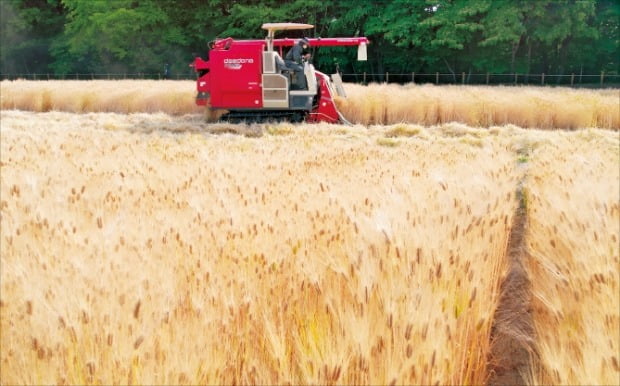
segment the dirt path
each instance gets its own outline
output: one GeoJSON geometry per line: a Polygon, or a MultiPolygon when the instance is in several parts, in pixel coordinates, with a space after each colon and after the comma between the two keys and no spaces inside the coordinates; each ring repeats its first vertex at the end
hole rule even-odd
{"type": "Polygon", "coordinates": [[[491,336],[491,354],[489,360],[490,365],[489,370],[490,376],[488,385],[510,385],[531,383],[531,372],[534,349],[534,330],[530,304],[531,297],[530,288],[531,284],[522,263],[525,253],[524,237],[527,224],[527,211],[521,187],[517,191],[517,197],[520,203],[514,218],[507,251],[509,262],[509,268],[508,273],[502,285],[500,303],[495,313],[491,336]]]}

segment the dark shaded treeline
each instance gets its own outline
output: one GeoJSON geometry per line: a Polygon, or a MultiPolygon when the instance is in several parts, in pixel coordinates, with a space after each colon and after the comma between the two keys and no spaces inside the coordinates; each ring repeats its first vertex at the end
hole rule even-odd
{"type": "MultiPolygon", "coordinates": [[[[217,37],[263,38],[265,34],[259,27],[266,22],[300,22],[314,24],[316,28],[302,33],[311,37],[367,36],[371,41],[368,62],[357,62],[355,49],[343,47],[317,49],[314,56],[315,65],[328,73],[338,66],[341,71],[378,73],[391,72],[497,73],[596,74],[604,71],[609,74],[619,74],[619,34],[620,2],[613,0],[293,0],[108,0],[0,0],[0,72],[4,74],[19,73],[49,73],[53,74],[126,72],[162,73],[167,62],[173,73],[187,73],[194,54],[205,56],[207,43],[217,37]]],[[[294,31],[289,36],[300,37],[302,32],[294,31]]]]}

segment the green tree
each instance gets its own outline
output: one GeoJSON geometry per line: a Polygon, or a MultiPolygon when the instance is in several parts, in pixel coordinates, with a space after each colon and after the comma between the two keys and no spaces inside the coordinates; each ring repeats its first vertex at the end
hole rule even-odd
{"type": "Polygon", "coordinates": [[[355,51],[348,48],[334,48],[329,51],[333,56],[332,60],[337,62],[344,71],[352,70],[356,72],[367,71],[380,74],[378,80],[383,80],[383,74],[387,71],[408,71],[412,66],[421,64],[427,59],[417,43],[421,40],[418,28],[418,22],[425,17],[424,0],[407,1],[403,0],[395,0],[380,2],[368,0],[343,0],[336,3],[330,18],[327,31],[330,36],[367,36],[371,43],[368,48],[368,62],[357,62],[355,51]]]}
{"type": "Polygon", "coordinates": [[[292,0],[112,0],[0,0],[0,66],[3,73],[36,72],[74,73],[161,72],[167,62],[176,73],[192,74],[188,64],[195,54],[205,56],[208,42],[218,37],[232,37],[236,39],[262,39],[266,33],[259,28],[265,22],[297,22],[314,24],[314,30],[286,32],[289,37],[309,36],[314,37],[367,36],[370,40],[368,62],[356,62],[355,50],[350,47],[326,47],[313,50],[314,63],[323,71],[366,72],[370,73],[448,71],[455,77],[461,72],[538,73],[556,74],[606,71],[610,73],[618,73],[620,3],[616,0],[292,0]]]}
{"type": "Polygon", "coordinates": [[[58,73],[79,72],[157,72],[162,70],[164,64],[175,60],[174,53],[178,51],[178,47],[186,45],[187,40],[181,27],[172,23],[169,17],[155,0],[117,0],[113,2],[94,0],[90,1],[78,0],[61,0],[68,10],[68,19],[65,26],[63,38],[58,40],[52,50],[56,59],[53,65],[58,73]]]}
{"type": "Polygon", "coordinates": [[[54,38],[62,32],[64,20],[64,12],[59,0],[1,0],[0,5],[0,73],[47,73],[51,70],[49,66],[51,62],[50,47],[54,38]]]}
{"type": "Polygon", "coordinates": [[[474,62],[474,67],[478,69],[493,72],[503,72],[508,71],[514,74],[517,54],[528,32],[524,20],[527,10],[528,4],[524,2],[510,1],[499,1],[490,5],[488,11],[484,16],[481,21],[483,27],[482,34],[482,39],[479,43],[483,55],[479,55],[474,62]]]}
{"type": "Polygon", "coordinates": [[[599,34],[599,38],[596,45],[592,45],[591,42],[585,44],[595,53],[592,56],[596,57],[596,62],[590,64],[590,71],[604,70],[609,73],[620,74],[620,68],[619,56],[620,52],[620,2],[612,0],[598,0],[596,7],[596,16],[595,27],[599,34]]]}
{"type": "Polygon", "coordinates": [[[427,1],[428,7],[432,14],[420,24],[426,30],[426,34],[430,36],[428,44],[428,50],[437,60],[441,60],[449,72],[455,77],[455,73],[460,69],[466,69],[471,70],[471,64],[476,55],[478,46],[484,27],[481,21],[483,17],[488,11],[492,4],[492,0],[474,0],[470,1],[454,0],[427,1]]]}
{"type": "Polygon", "coordinates": [[[580,50],[586,49],[588,45],[598,40],[599,35],[594,25],[595,3],[590,1],[566,0],[562,1],[548,1],[540,21],[532,31],[533,38],[541,44],[543,51],[543,67],[541,71],[562,74],[573,64],[570,60],[571,51],[574,55],[576,47],[580,50]]]}

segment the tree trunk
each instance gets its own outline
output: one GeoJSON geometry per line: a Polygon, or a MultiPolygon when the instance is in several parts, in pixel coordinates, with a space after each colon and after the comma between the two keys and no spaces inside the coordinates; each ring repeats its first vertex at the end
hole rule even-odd
{"type": "Polygon", "coordinates": [[[455,73],[453,69],[450,65],[448,61],[444,58],[443,59],[448,69],[452,76],[454,82],[456,83],[456,77],[455,73]]]}
{"type": "Polygon", "coordinates": [[[381,56],[377,57],[377,68],[378,78],[379,82],[383,82],[385,79],[384,63],[383,58],[384,57],[381,56]]]}
{"type": "Polygon", "coordinates": [[[511,73],[515,74],[515,65],[516,55],[520,46],[520,45],[522,38],[521,38],[515,43],[517,44],[513,45],[511,56],[511,73]]]}
{"type": "MultiPolygon", "coordinates": [[[[383,50],[376,48],[385,46],[382,41],[379,41],[377,45],[375,45],[374,54],[376,61],[376,71],[371,70],[374,74],[378,74],[378,81],[383,82],[385,75],[385,70],[383,50]]],[[[375,75],[373,75],[373,81],[377,81],[377,79],[375,79],[375,75]]]]}
{"type": "Polygon", "coordinates": [[[529,76],[531,69],[531,61],[532,45],[530,40],[528,37],[527,42],[528,51],[527,56],[527,73],[525,78],[525,82],[528,83],[529,83],[529,76]]]}
{"type": "MultiPolygon", "coordinates": [[[[572,39],[571,37],[567,37],[560,45],[558,49],[558,58],[560,65],[559,63],[558,70],[558,75],[564,75],[566,67],[565,67],[568,48],[569,44],[572,39]]],[[[557,84],[560,84],[563,78],[564,77],[558,76],[557,79],[557,84]]]]}

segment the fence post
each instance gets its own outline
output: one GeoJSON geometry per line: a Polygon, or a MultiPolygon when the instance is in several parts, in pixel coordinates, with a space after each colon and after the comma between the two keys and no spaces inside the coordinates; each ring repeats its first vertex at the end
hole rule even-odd
{"type": "Polygon", "coordinates": [[[389,83],[389,72],[386,72],[386,79],[385,83],[389,83]]]}
{"type": "Polygon", "coordinates": [[[436,84],[438,84],[439,80],[439,72],[436,72],[436,84]]]}
{"type": "Polygon", "coordinates": [[[366,83],[366,73],[364,70],[363,75],[363,83],[366,83]]]}
{"type": "Polygon", "coordinates": [[[604,74],[605,74],[604,70],[602,71],[601,72],[600,81],[600,85],[603,86],[604,80],[604,74]]]}
{"type": "Polygon", "coordinates": [[[543,85],[544,87],[545,81],[545,73],[542,73],[541,80],[541,85],[543,85]]]}
{"type": "Polygon", "coordinates": [[[516,86],[517,82],[518,74],[517,73],[513,74],[515,75],[514,79],[514,83],[516,86]]]}
{"type": "Polygon", "coordinates": [[[412,83],[416,84],[415,83],[415,72],[412,72],[412,83]]]}
{"type": "Polygon", "coordinates": [[[486,74],[486,83],[488,86],[489,82],[490,75],[488,71],[486,74]]]}
{"type": "Polygon", "coordinates": [[[574,79],[575,75],[573,72],[571,75],[571,86],[575,85],[574,84],[574,79]]]}
{"type": "Polygon", "coordinates": [[[462,72],[462,83],[464,86],[465,82],[465,72],[462,72]]]}

